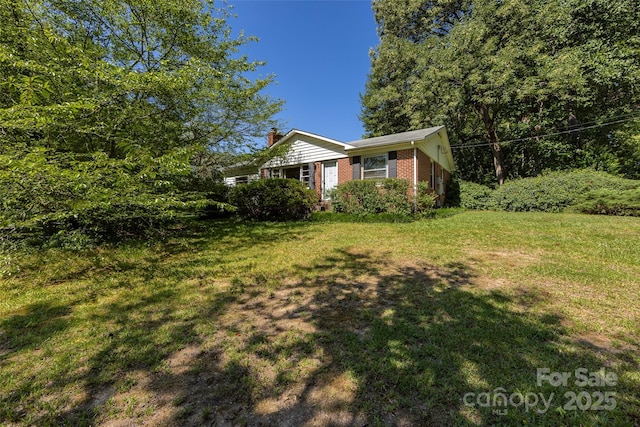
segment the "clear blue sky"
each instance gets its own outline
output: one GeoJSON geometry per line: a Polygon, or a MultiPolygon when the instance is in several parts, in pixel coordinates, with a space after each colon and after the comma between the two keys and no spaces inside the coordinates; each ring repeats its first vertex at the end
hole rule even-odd
{"type": "Polygon", "coordinates": [[[285,101],[284,110],[276,117],[284,123],[283,133],[294,128],[318,134],[345,142],[361,138],[364,131],[358,116],[360,112],[360,101],[359,94],[364,92],[366,78],[370,68],[369,50],[379,44],[370,0],[229,0],[237,17],[228,21],[235,35],[241,30],[260,39],[257,43],[246,45],[242,50],[253,60],[260,60],[268,62],[260,71],[260,75],[275,74],[276,83],[270,86],[265,92],[271,96],[285,101]]]}

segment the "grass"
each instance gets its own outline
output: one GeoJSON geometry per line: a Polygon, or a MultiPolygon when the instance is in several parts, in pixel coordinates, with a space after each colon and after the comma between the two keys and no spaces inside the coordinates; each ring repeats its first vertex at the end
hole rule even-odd
{"type": "Polygon", "coordinates": [[[640,256],[640,219],[563,214],[538,214],[452,211],[444,218],[402,223],[353,222],[343,218],[284,224],[244,223],[229,220],[195,223],[164,244],[137,244],[77,252],[50,250],[14,257],[0,281],[0,425],[419,425],[640,425],[640,256]],[[538,406],[480,406],[475,398],[499,393],[555,397],[548,411],[540,414],[538,406]],[[614,410],[570,410],[570,392],[595,401],[600,392],[616,392],[614,410]],[[580,388],[573,383],[577,369],[613,372],[619,378],[615,385],[580,388]],[[573,374],[567,386],[537,385],[537,368],[573,374]],[[475,404],[465,406],[465,395],[475,404]]]}

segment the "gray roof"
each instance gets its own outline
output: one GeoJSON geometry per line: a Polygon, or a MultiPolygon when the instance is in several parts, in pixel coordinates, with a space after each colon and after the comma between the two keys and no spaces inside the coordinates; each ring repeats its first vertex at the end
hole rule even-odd
{"type": "Polygon", "coordinates": [[[394,134],[377,137],[362,139],[346,143],[351,147],[346,148],[346,150],[361,148],[383,146],[399,143],[424,140],[429,136],[435,134],[445,127],[443,126],[439,126],[423,129],[410,131],[394,134]]]}

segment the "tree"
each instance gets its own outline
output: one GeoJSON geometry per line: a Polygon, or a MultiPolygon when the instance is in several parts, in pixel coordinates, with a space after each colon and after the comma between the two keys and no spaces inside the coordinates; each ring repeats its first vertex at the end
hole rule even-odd
{"type": "Polygon", "coordinates": [[[463,178],[486,182],[487,170],[492,169],[499,184],[509,177],[534,175],[545,168],[583,166],[614,155],[610,143],[611,127],[578,132],[566,132],[582,126],[612,121],[637,112],[640,50],[637,46],[639,12],[631,0],[617,0],[613,2],[577,0],[570,1],[542,0],[527,2],[521,0],[457,2],[440,2],[375,0],[374,6],[382,40],[372,58],[372,68],[363,98],[362,120],[370,135],[378,134],[387,117],[403,117],[393,125],[410,129],[445,123],[450,130],[453,146],[459,148],[456,159],[463,178]],[[563,133],[555,137],[546,137],[550,133],[563,133]],[[504,140],[521,140],[505,145],[504,140]]]}
{"type": "Polygon", "coordinates": [[[281,107],[281,103],[261,94],[273,77],[251,81],[246,75],[263,64],[240,54],[241,46],[255,39],[244,37],[232,38],[228,24],[229,10],[198,0],[170,0],[159,2],[144,0],[0,0],[0,148],[0,183],[7,193],[0,218],[0,227],[52,228],[53,232],[89,227],[102,234],[103,223],[95,216],[110,212],[116,222],[126,223],[127,211],[140,220],[145,210],[151,217],[127,232],[143,230],[174,216],[177,209],[205,203],[205,196],[193,191],[192,160],[203,153],[248,151],[254,148],[251,142],[274,124],[272,117],[281,107]],[[87,220],[85,225],[78,224],[79,218],[87,220]]]}

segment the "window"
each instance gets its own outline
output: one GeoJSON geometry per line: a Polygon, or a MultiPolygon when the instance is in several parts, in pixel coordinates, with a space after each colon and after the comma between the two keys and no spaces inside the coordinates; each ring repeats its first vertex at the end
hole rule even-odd
{"type": "Polygon", "coordinates": [[[235,185],[246,184],[249,182],[249,177],[247,176],[238,176],[236,177],[235,178],[235,185]]]}
{"type": "Polygon", "coordinates": [[[308,186],[310,182],[310,176],[311,174],[309,164],[301,164],[303,165],[293,167],[285,168],[272,168],[270,174],[270,178],[286,178],[299,180],[308,186]]]}
{"type": "Polygon", "coordinates": [[[301,166],[300,173],[300,181],[303,182],[308,188],[310,181],[310,173],[309,164],[304,164],[301,166]]]}
{"type": "Polygon", "coordinates": [[[363,179],[383,179],[387,177],[387,154],[382,155],[367,157],[363,157],[363,179]]]}
{"type": "Polygon", "coordinates": [[[289,168],[283,169],[283,174],[285,178],[299,180],[300,178],[300,167],[292,167],[294,168],[289,168]]]}

